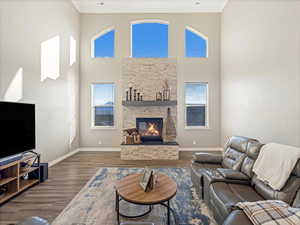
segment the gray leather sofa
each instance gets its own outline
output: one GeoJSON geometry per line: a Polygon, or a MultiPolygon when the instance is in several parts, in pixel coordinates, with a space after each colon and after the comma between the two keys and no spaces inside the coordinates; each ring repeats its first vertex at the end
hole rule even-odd
{"type": "Polygon", "coordinates": [[[191,167],[191,174],[193,183],[200,198],[204,199],[211,209],[218,224],[231,225],[243,224],[244,225],[252,225],[243,212],[235,207],[236,203],[246,201],[257,201],[267,199],[273,199],[282,200],[294,206],[300,206],[300,162],[298,162],[284,188],[280,191],[276,191],[256,178],[252,171],[253,166],[256,159],[262,146],[263,145],[256,140],[244,137],[232,137],[225,147],[225,151],[222,156],[208,153],[201,153],[195,154],[191,167]]]}

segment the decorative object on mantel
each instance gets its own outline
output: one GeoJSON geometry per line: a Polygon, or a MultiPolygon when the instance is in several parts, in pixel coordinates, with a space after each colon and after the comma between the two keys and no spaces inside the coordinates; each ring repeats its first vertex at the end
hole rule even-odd
{"type": "Polygon", "coordinates": [[[129,101],[132,101],[132,87],[129,87],[129,101]]]}
{"type": "Polygon", "coordinates": [[[171,89],[169,85],[167,80],[164,80],[164,84],[161,92],[157,92],[156,95],[156,101],[170,101],[171,95],[171,89]]]}
{"type": "Polygon", "coordinates": [[[157,92],[156,95],[156,101],[162,101],[162,93],[161,92],[157,92]]]}
{"type": "Polygon", "coordinates": [[[137,102],[131,101],[122,101],[122,105],[128,107],[147,107],[158,106],[162,107],[171,106],[175,106],[177,105],[177,101],[176,100],[168,101],[146,101],[140,100],[142,101],[135,101],[137,102]]]}
{"type": "Polygon", "coordinates": [[[175,124],[172,118],[171,114],[171,110],[169,107],[167,110],[167,116],[165,124],[166,128],[166,139],[169,141],[174,141],[176,140],[176,136],[177,134],[175,124]]]}
{"type": "Polygon", "coordinates": [[[138,90],[137,89],[133,89],[133,88],[130,83],[129,87],[130,88],[126,90],[126,101],[129,102],[135,101],[133,102],[139,101],[143,101],[143,96],[142,92],[138,92],[138,90]]]}
{"type": "Polygon", "coordinates": [[[140,144],[141,142],[141,137],[136,128],[129,128],[131,129],[127,129],[123,130],[124,134],[123,135],[123,143],[126,144],[140,144]]]}

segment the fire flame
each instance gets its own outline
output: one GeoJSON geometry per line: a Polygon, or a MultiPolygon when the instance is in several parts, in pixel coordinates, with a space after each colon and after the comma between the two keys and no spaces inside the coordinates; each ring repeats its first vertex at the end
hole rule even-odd
{"type": "Polygon", "coordinates": [[[159,132],[160,131],[156,130],[155,125],[155,123],[149,123],[149,126],[146,132],[145,133],[146,136],[159,136],[159,132]]]}

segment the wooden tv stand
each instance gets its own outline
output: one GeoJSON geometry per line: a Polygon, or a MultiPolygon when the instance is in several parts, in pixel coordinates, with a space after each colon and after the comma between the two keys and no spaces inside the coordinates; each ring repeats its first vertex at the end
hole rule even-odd
{"type": "Polygon", "coordinates": [[[0,194],[0,205],[18,194],[28,188],[38,183],[39,183],[40,171],[40,156],[38,155],[33,155],[29,156],[25,156],[21,159],[10,163],[5,165],[0,166],[0,171],[1,175],[0,180],[0,187],[6,187],[8,191],[3,194],[0,194]],[[25,163],[31,160],[36,157],[38,157],[38,162],[29,168],[24,169],[23,167],[22,169],[22,163],[25,163]],[[38,177],[36,178],[32,178],[32,176],[31,176],[33,172],[38,172],[38,177]],[[29,178],[27,179],[23,179],[24,174],[25,175],[28,174],[29,178]]]}

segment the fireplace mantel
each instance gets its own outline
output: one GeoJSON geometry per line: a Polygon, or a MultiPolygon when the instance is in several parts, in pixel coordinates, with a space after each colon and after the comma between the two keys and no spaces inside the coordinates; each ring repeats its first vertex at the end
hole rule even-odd
{"type": "Polygon", "coordinates": [[[124,106],[131,107],[142,107],[159,106],[176,106],[177,104],[177,100],[174,100],[170,101],[122,101],[122,105],[124,106]]]}

